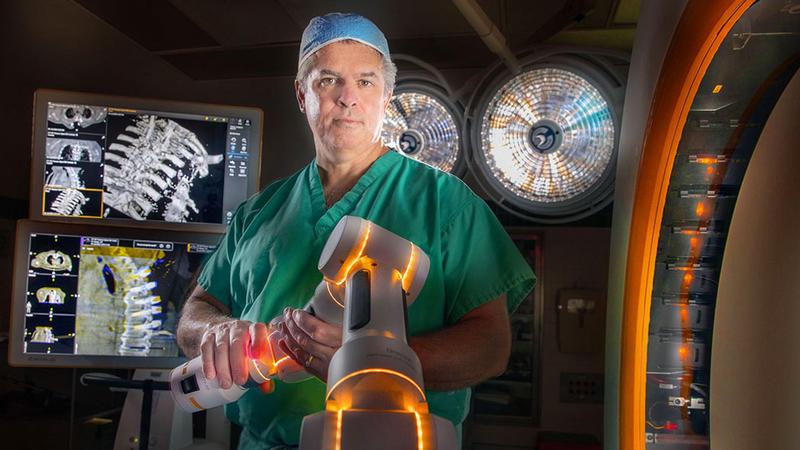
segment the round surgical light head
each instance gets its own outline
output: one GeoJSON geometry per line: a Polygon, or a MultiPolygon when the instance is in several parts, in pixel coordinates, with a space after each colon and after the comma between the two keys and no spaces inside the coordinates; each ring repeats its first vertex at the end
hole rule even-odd
{"type": "Polygon", "coordinates": [[[513,213],[544,222],[566,222],[584,216],[610,201],[610,189],[598,189],[611,183],[617,138],[615,117],[606,93],[600,90],[601,83],[567,66],[538,65],[495,85],[495,89],[488,92],[478,113],[476,156],[478,166],[504,206],[511,205],[513,213]]]}
{"type": "Polygon", "coordinates": [[[434,90],[411,86],[398,88],[392,98],[387,108],[382,133],[383,143],[394,148],[405,155],[446,172],[455,173],[460,166],[461,150],[461,120],[457,112],[459,110],[443,95],[438,95],[434,90]]]}

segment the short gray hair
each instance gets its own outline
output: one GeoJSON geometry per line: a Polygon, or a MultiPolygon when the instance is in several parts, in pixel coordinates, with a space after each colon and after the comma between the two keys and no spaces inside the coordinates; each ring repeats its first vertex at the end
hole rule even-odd
{"type": "MultiPolygon", "coordinates": [[[[384,55],[376,50],[374,51],[382,57],[382,68],[385,84],[384,93],[388,94],[392,92],[395,86],[397,71],[397,67],[391,59],[389,55],[384,55]]],[[[295,80],[300,84],[302,91],[306,89],[309,76],[315,66],[317,54],[315,53],[304,60],[298,69],[295,80]]],[[[351,39],[346,39],[340,42],[353,43],[361,43],[351,39]]]]}

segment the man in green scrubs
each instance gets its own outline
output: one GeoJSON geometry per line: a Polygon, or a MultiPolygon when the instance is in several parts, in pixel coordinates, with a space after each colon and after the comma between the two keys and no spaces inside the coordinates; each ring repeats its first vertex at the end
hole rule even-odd
{"type": "Polygon", "coordinates": [[[535,276],[487,205],[457,178],[385,148],[379,137],[386,107],[390,101],[396,72],[385,37],[373,23],[358,15],[333,13],[313,19],[303,34],[295,89],[299,106],[305,114],[315,141],[316,158],[296,174],[273,183],[240,206],[216,252],[210,257],[198,278],[198,285],[185,304],[178,330],[179,343],[188,357],[202,355],[206,377],[217,378],[222,387],[245,383],[247,350],[264,348],[268,322],[279,315],[284,338],[280,344],[316,378],[298,383],[278,383],[248,392],[236,403],[226,407],[229,418],[243,427],[239,448],[291,448],[298,444],[302,417],[323,409],[328,362],[341,343],[341,329],[301,311],[323,277],[316,267],[323,246],[335,225],[345,214],[363,217],[418,245],[430,257],[430,272],[422,292],[408,310],[409,339],[422,364],[430,411],[460,426],[468,411],[471,386],[505,371],[510,352],[511,340],[508,313],[516,308],[535,283],[535,276]]]}

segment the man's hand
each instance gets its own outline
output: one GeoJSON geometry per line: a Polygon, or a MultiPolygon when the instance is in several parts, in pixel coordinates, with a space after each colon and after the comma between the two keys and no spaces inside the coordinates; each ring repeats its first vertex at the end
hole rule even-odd
{"type": "Polygon", "coordinates": [[[342,336],[341,326],[329,324],[317,318],[302,310],[286,308],[283,317],[283,321],[277,324],[284,336],[280,343],[284,351],[308,371],[324,382],[327,382],[328,367],[335,351],[341,346],[342,336]]]}
{"type": "Polygon", "coordinates": [[[249,376],[248,369],[248,359],[260,357],[266,351],[268,330],[265,324],[233,319],[208,326],[201,339],[200,351],[202,358],[204,375],[209,379],[217,379],[220,386],[224,389],[230,388],[233,384],[242,385],[246,383],[249,376]]]}

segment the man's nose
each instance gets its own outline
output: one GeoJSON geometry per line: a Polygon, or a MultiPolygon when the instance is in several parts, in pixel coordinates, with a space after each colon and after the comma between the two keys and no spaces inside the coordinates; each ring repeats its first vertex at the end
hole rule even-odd
{"type": "Polygon", "coordinates": [[[338,102],[340,106],[347,108],[354,107],[358,102],[358,94],[355,86],[349,83],[345,83],[342,87],[339,94],[338,102]]]}

